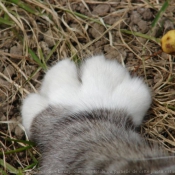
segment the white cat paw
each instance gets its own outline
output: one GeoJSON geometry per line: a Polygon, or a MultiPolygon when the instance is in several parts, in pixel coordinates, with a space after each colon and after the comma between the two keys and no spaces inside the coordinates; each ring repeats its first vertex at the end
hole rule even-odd
{"type": "Polygon", "coordinates": [[[129,73],[127,69],[125,68],[115,60],[108,60],[103,56],[95,56],[88,59],[82,64],[80,72],[80,78],[78,75],[77,67],[73,62],[68,59],[59,62],[48,71],[45,76],[39,94],[31,94],[25,99],[22,108],[23,125],[29,133],[30,128],[33,118],[43,110],[49,105],[62,106],[71,106],[74,110],[71,112],[76,112],[85,110],[88,111],[99,108],[111,109],[120,110],[126,110],[126,112],[132,116],[133,122],[137,125],[141,124],[143,118],[150,105],[151,101],[151,96],[150,91],[146,84],[142,80],[138,78],[132,78],[129,73]]]}

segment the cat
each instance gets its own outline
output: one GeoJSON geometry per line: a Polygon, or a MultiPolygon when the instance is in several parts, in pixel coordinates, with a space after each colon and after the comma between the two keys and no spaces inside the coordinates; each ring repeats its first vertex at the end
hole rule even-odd
{"type": "Polygon", "coordinates": [[[42,83],[41,88],[38,93],[31,94],[23,101],[22,112],[23,125],[30,139],[36,142],[39,149],[42,155],[41,164],[38,170],[39,175],[74,175],[78,174],[83,175],[96,175],[123,174],[136,175],[143,174],[147,175],[152,174],[163,174],[161,175],[175,174],[175,157],[169,154],[158,145],[148,143],[136,130],[142,123],[144,117],[152,101],[150,88],[145,84],[141,78],[131,76],[128,70],[115,60],[108,60],[102,55],[98,55],[87,59],[78,67],[69,59],[65,59],[60,61],[47,72],[42,83]]]}

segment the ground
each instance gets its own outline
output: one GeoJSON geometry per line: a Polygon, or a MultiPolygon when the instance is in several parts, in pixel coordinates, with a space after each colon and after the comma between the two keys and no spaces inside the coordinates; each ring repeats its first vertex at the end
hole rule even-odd
{"type": "Polygon", "coordinates": [[[120,0],[106,0],[101,1],[85,0],[65,0],[61,1],[53,0],[46,0],[42,1],[34,0],[17,1],[9,0],[3,0],[0,4],[0,90],[0,142],[1,154],[0,161],[2,174],[34,174],[40,155],[35,147],[27,138],[21,123],[20,107],[23,99],[31,92],[36,92],[40,85],[45,71],[59,60],[68,57],[79,64],[83,58],[89,57],[95,54],[105,54],[108,59],[116,59],[127,67],[133,75],[141,76],[150,87],[153,95],[153,102],[151,107],[146,116],[145,121],[141,129],[142,134],[149,140],[159,142],[163,147],[171,152],[175,152],[175,66],[175,57],[159,51],[161,50],[159,39],[169,30],[174,29],[175,22],[175,2],[171,1],[155,0],[144,1],[120,0]],[[161,14],[155,23],[155,19],[166,2],[169,3],[165,12],[161,14]]]}

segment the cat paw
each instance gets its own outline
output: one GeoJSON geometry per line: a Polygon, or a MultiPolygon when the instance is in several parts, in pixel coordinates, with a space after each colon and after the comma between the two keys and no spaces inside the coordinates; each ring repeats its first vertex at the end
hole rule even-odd
{"type": "Polygon", "coordinates": [[[42,86],[40,91],[41,95],[45,96],[48,100],[50,105],[51,104],[54,105],[58,104],[67,105],[74,103],[74,102],[69,99],[73,99],[72,100],[76,99],[77,94],[80,84],[78,77],[77,67],[76,66],[74,62],[69,59],[65,59],[61,61],[60,61],[49,70],[46,74],[43,81],[42,86]]]}
{"type": "Polygon", "coordinates": [[[23,102],[21,111],[22,117],[22,123],[25,129],[28,136],[30,136],[30,128],[32,124],[33,120],[37,115],[38,114],[43,111],[43,110],[47,108],[48,104],[48,100],[40,95],[38,94],[30,94],[27,98],[23,100],[23,102]]]}

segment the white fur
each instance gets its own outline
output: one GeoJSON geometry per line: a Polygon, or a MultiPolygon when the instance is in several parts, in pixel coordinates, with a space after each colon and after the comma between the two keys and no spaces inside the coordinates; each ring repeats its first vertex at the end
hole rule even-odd
{"type": "Polygon", "coordinates": [[[75,100],[77,100],[77,96],[79,92],[80,86],[81,85],[78,79],[78,75],[76,66],[73,61],[70,60],[70,59],[66,59],[59,62],[50,69],[46,74],[44,78],[40,92],[41,92],[41,95],[46,96],[44,97],[48,98],[49,104],[53,105],[57,104],[64,105],[71,105],[77,103],[75,100]]]}
{"type": "Polygon", "coordinates": [[[86,60],[81,67],[80,73],[81,83],[78,77],[77,69],[74,63],[68,59],[59,62],[48,71],[45,77],[40,91],[40,95],[30,95],[24,102],[22,109],[23,123],[25,128],[29,131],[29,126],[35,115],[45,108],[48,104],[53,105],[71,106],[75,110],[71,112],[76,112],[86,110],[86,111],[97,108],[120,109],[125,109],[133,117],[133,121],[138,125],[142,122],[143,117],[145,113],[149,107],[151,102],[151,97],[149,89],[143,82],[142,80],[136,77],[134,78],[131,77],[126,69],[115,60],[108,60],[102,55],[98,56],[95,56],[86,60]],[[29,105],[29,109],[27,108],[29,105]]]}
{"type": "Polygon", "coordinates": [[[113,104],[114,105],[113,107],[114,109],[116,105],[117,106],[122,109],[124,107],[133,118],[133,122],[134,121],[136,125],[140,125],[144,116],[146,112],[150,106],[151,100],[150,90],[149,89],[143,81],[137,77],[134,78],[126,79],[117,87],[113,93],[113,96],[111,101],[113,104]],[[121,100],[116,100],[119,99],[121,100]]]}
{"type": "Polygon", "coordinates": [[[128,113],[132,116],[135,123],[137,125],[141,124],[143,118],[151,103],[151,98],[150,91],[147,85],[138,77],[132,78],[129,74],[128,70],[125,68],[115,60],[108,60],[103,56],[95,56],[87,60],[82,67],[82,78],[81,97],[79,107],[84,104],[84,110],[96,108],[120,109],[126,109],[128,113]]]}
{"type": "Polygon", "coordinates": [[[38,94],[30,94],[25,100],[24,98],[21,114],[22,112],[22,121],[23,125],[25,128],[28,135],[30,136],[30,127],[35,116],[45,109],[48,105],[48,100],[40,95],[38,94]]]}

